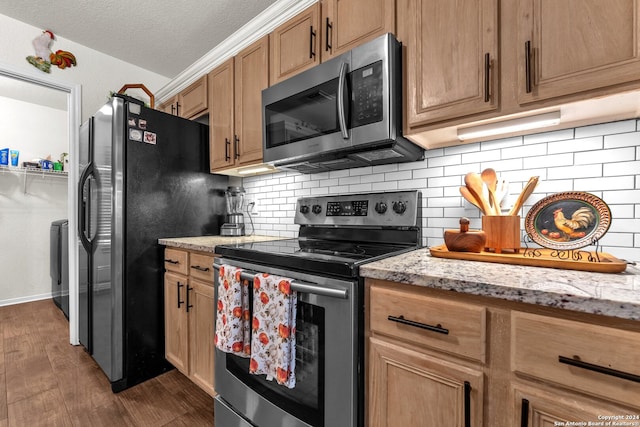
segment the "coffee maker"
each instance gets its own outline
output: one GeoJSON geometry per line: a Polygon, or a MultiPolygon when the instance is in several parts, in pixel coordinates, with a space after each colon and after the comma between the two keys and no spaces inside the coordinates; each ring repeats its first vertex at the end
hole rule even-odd
{"type": "Polygon", "coordinates": [[[245,231],[244,216],[242,212],[244,201],[245,191],[243,187],[233,186],[229,186],[225,192],[227,207],[227,222],[221,226],[221,236],[241,236],[245,235],[245,231]]]}

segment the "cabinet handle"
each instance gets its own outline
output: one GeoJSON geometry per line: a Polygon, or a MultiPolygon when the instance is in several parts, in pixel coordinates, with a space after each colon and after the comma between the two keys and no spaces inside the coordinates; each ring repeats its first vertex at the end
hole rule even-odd
{"type": "Polygon", "coordinates": [[[176,115],[178,116],[180,115],[179,111],[180,105],[177,101],[176,104],[176,115]]]}
{"type": "Polygon", "coordinates": [[[193,307],[192,303],[191,305],[190,302],[190,297],[189,299],[190,291],[194,290],[192,286],[191,288],[188,284],[187,286],[186,297],[186,312],[189,312],[189,309],[193,307]]]}
{"type": "Polygon", "coordinates": [[[581,361],[577,355],[572,358],[565,357],[563,356],[559,356],[558,359],[560,363],[566,364],[588,370],[611,376],[635,382],[640,382],[640,376],[622,371],[617,370],[610,368],[597,365],[586,362],[581,361]]]}
{"type": "Polygon", "coordinates": [[[230,144],[231,144],[228,138],[225,138],[225,161],[227,161],[231,160],[231,158],[229,152],[230,144]]]}
{"type": "Polygon", "coordinates": [[[388,320],[411,326],[420,328],[447,335],[449,334],[449,330],[442,327],[440,323],[435,326],[430,325],[405,319],[403,315],[402,315],[398,317],[392,316],[388,316],[388,320]]]}
{"type": "Polygon", "coordinates": [[[239,139],[237,135],[234,135],[234,149],[235,153],[234,155],[235,159],[239,159],[240,158],[239,149],[239,139]]]}
{"type": "Polygon", "coordinates": [[[532,93],[532,86],[531,63],[531,42],[530,40],[525,43],[525,79],[526,93],[532,93]]]}
{"type": "Polygon", "coordinates": [[[177,308],[179,309],[183,303],[185,302],[180,299],[180,289],[185,286],[179,282],[177,282],[177,308]]]}
{"type": "Polygon", "coordinates": [[[171,264],[179,264],[179,261],[178,260],[166,259],[163,261],[171,264]]]}
{"type": "Polygon", "coordinates": [[[464,383],[464,427],[471,427],[471,391],[472,389],[470,384],[467,380],[464,383]]]}
{"type": "Polygon", "coordinates": [[[310,54],[310,58],[314,58],[316,54],[314,50],[314,40],[316,36],[316,32],[313,31],[313,26],[310,26],[310,44],[309,48],[310,54]]]}
{"type": "Polygon", "coordinates": [[[325,51],[330,51],[332,50],[332,46],[330,42],[331,36],[330,29],[332,33],[332,23],[331,25],[328,17],[326,18],[325,39],[325,51]]]}
{"type": "Polygon", "coordinates": [[[522,400],[521,415],[521,427],[528,427],[529,407],[529,402],[528,400],[523,398],[522,400]]]}
{"type": "Polygon", "coordinates": [[[171,105],[171,114],[174,115],[175,115],[175,107],[172,103],[171,105]]]}
{"type": "Polygon", "coordinates": [[[490,95],[489,91],[490,87],[490,55],[489,53],[485,53],[485,68],[484,91],[484,102],[489,102],[490,100],[490,95]]]}
{"type": "Polygon", "coordinates": [[[193,269],[197,269],[195,270],[206,272],[211,270],[207,267],[202,267],[198,265],[194,265],[190,267],[193,269]]]}

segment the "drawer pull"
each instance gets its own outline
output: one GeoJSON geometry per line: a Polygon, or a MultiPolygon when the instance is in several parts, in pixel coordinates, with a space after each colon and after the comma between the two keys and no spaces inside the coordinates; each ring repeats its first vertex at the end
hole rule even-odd
{"type": "Polygon", "coordinates": [[[166,259],[164,261],[171,264],[179,264],[179,261],[178,260],[166,259]]]}
{"type": "Polygon", "coordinates": [[[403,315],[402,315],[398,317],[392,316],[388,316],[388,320],[411,326],[420,328],[447,335],[449,334],[449,330],[442,327],[440,323],[435,326],[430,325],[405,319],[403,315]]]}
{"type": "Polygon", "coordinates": [[[471,391],[472,389],[470,384],[467,380],[464,383],[464,427],[471,427],[471,391]]]}
{"type": "Polygon", "coordinates": [[[528,427],[529,409],[529,401],[526,399],[522,399],[521,416],[521,427],[528,427]]]}
{"type": "Polygon", "coordinates": [[[207,272],[211,270],[207,267],[202,267],[198,265],[194,265],[190,268],[200,271],[205,272],[207,272]]]}
{"type": "Polygon", "coordinates": [[[562,356],[559,356],[558,359],[560,363],[566,364],[577,367],[611,376],[635,382],[640,382],[640,376],[617,370],[593,364],[581,361],[578,356],[574,356],[574,358],[570,358],[562,356]]]}

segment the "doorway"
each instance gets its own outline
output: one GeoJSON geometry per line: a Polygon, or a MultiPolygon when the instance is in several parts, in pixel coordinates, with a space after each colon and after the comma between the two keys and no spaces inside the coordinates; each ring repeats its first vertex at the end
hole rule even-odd
{"type": "MultiPolygon", "coordinates": [[[[67,173],[67,180],[66,211],[63,210],[69,221],[69,335],[71,344],[78,344],[78,327],[77,276],[76,270],[77,262],[77,230],[75,214],[77,203],[75,185],[77,175],[78,130],[81,118],[81,86],[58,81],[47,76],[30,70],[22,69],[0,62],[0,87],[7,96],[15,98],[26,97],[23,101],[46,107],[49,102],[57,103],[66,101],[66,132],[68,139],[69,166],[67,173]]],[[[16,146],[15,140],[20,134],[19,129],[13,137],[13,141],[0,140],[1,148],[8,148],[12,143],[16,146]]],[[[35,250],[40,245],[49,245],[48,239],[50,235],[46,234],[37,241],[33,242],[35,250]]],[[[21,190],[26,194],[28,182],[25,170],[21,190]]],[[[21,122],[23,127],[29,126],[29,118],[21,122]]],[[[22,165],[22,161],[30,160],[24,157],[19,160],[19,165],[16,170],[22,165]]],[[[0,172],[13,173],[12,167],[0,172]]],[[[62,153],[51,153],[54,159],[62,153]]],[[[20,283],[11,283],[10,286],[20,286],[20,283]]],[[[32,123],[34,127],[39,123],[32,123]]],[[[25,296],[27,301],[30,296],[25,296]]]]}

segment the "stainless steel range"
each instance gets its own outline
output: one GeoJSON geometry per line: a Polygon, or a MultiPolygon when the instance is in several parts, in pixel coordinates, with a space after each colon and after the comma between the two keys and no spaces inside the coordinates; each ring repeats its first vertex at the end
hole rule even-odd
{"type": "Polygon", "coordinates": [[[266,273],[292,278],[291,289],[297,291],[297,303],[295,388],[288,388],[249,372],[249,359],[216,350],[215,373],[216,390],[219,394],[215,399],[215,425],[227,427],[335,427],[364,427],[364,285],[358,269],[363,264],[416,249],[420,244],[421,194],[417,191],[398,191],[392,192],[302,198],[297,201],[295,223],[300,225],[299,237],[265,242],[217,246],[216,251],[222,256],[215,259],[216,281],[221,264],[242,268],[242,279],[252,280],[256,273],[266,273]]]}

